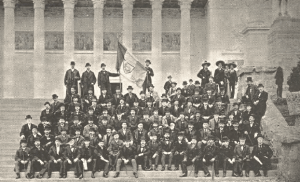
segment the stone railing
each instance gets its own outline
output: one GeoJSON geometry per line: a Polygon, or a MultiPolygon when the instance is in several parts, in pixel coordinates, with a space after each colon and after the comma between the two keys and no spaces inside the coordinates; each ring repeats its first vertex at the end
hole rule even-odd
{"type": "Polygon", "coordinates": [[[289,126],[280,112],[274,104],[270,98],[267,102],[267,110],[265,115],[262,119],[262,125],[263,129],[262,133],[266,139],[271,145],[273,149],[275,157],[278,157],[279,160],[277,172],[278,178],[281,181],[296,182],[300,181],[300,171],[299,173],[300,165],[300,127],[289,126]]]}

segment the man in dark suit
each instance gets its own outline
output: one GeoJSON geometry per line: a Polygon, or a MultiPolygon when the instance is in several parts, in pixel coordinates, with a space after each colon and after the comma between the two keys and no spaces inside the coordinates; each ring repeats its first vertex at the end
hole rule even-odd
{"type": "Polygon", "coordinates": [[[32,124],[32,119],[31,115],[27,115],[25,118],[25,119],[27,123],[28,124],[24,124],[21,129],[20,135],[21,139],[26,139],[27,141],[28,136],[32,134],[32,128],[36,128],[38,127],[34,124],[32,124]]]}
{"type": "Polygon", "coordinates": [[[153,170],[153,168],[152,164],[153,160],[155,161],[155,165],[154,170],[157,171],[158,171],[157,166],[158,168],[158,162],[160,157],[161,149],[161,145],[160,141],[157,140],[157,136],[155,132],[154,134],[153,131],[150,135],[150,140],[147,145],[149,148],[149,158],[148,156],[149,162],[149,168],[150,166],[149,170],[153,170]]]}
{"type": "Polygon", "coordinates": [[[172,86],[172,77],[170,74],[167,78],[169,79],[167,80],[169,81],[165,82],[164,87],[165,93],[166,95],[172,86]]]}
{"type": "Polygon", "coordinates": [[[161,171],[164,171],[165,169],[165,161],[168,156],[169,164],[168,162],[168,167],[167,169],[171,171],[171,166],[173,157],[174,149],[174,141],[170,140],[170,131],[168,130],[166,130],[164,134],[164,138],[162,142],[161,143],[162,156],[161,159],[162,167],[161,171]]]}
{"type": "Polygon", "coordinates": [[[32,128],[32,134],[28,136],[27,141],[27,147],[32,148],[35,146],[35,141],[36,139],[40,139],[42,137],[39,133],[38,135],[37,128],[32,128]]]}
{"type": "Polygon", "coordinates": [[[96,171],[96,167],[98,163],[99,166],[104,166],[103,175],[103,177],[108,178],[109,168],[109,152],[106,146],[105,145],[103,140],[99,140],[97,147],[94,149],[93,156],[93,166],[92,173],[91,177],[94,178],[96,177],[94,175],[96,171]]]}
{"type": "Polygon", "coordinates": [[[225,62],[221,60],[220,60],[216,62],[216,64],[218,67],[215,71],[214,75],[214,79],[215,83],[219,85],[220,87],[225,85],[225,72],[223,68],[225,67],[225,62]]]}
{"type": "Polygon", "coordinates": [[[150,152],[149,146],[146,145],[146,139],[145,137],[141,137],[140,141],[137,146],[135,156],[135,158],[137,165],[140,164],[141,164],[143,170],[148,170],[147,165],[148,157],[150,156],[148,156],[150,152]]]}
{"type": "Polygon", "coordinates": [[[131,132],[130,129],[127,128],[127,122],[123,121],[122,124],[122,128],[118,131],[119,137],[119,139],[123,141],[124,142],[127,140],[129,140],[133,142],[133,137],[131,132]]]}
{"type": "Polygon", "coordinates": [[[211,73],[208,69],[208,68],[211,64],[209,62],[205,61],[202,65],[203,69],[201,69],[199,73],[198,72],[197,77],[201,79],[202,80],[201,82],[201,86],[204,88],[207,82],[208,84],[209,80],[210,75],[211,77],[211,73]]]}
{"type": "Polygon", "coordinates": [[[98,104],[105,103],[107,103],[108,100],[112,99],[112,96],[111,95],[107,93],[107,88],[103,87],[102,87],[101,91],[101,95],[100,95],[98,100],[98,104]]]}
{"type": "Polygon", "coordinates": [[[34,143],[35,146],[31,149],[30,153],[31,159],[31,166],[30,173],[33,178],[34,172],[34,170],[39,170],[39,174],[36,175],[36,179],[37,178],[41,179],[45,173],[48,169],[49,166],[48,165],[49,157],[48,152],[43,149],[40,145],[40,140],[38,139],[36,139],[34,143]]]}
{"type": "Polygon", "coordinates": [[[229,76],[228,80],[229,80],[230,97],[233,98],[235,94],[235,85],[237,84],[238,80],[237,74],[235,70],[233,69],[236,68],[237,65],[233,62],[234,63],[229,63],[230,70],[229,71],[229,76]]]}
{"type": "Polygon", "coordinates": [[[71,89],[71,93],[66,95],[65,100],[64,98],[64,103],[69,111],[70,107],[71,104],[72,106],[72,102],[73,104],[75,98],[79,99],[76,101],[79,103],[81,103],[81,99],[80,95],[76,93],[77,91],[75,86],[72,86],[71,89]]]}
{"type": "Polygon", "coordinates": [[[111,135],[113,135],[113,139],[112,139],[110,144],[108,148],[109,153],[109,157],[110,169],[111,171],[116,170],[116,167],[117,161],[120,155],[121,150],[123,146],[123,141],[119,139],[119,134],[116,132],[115,132],[111,135]]]}
{"type": "Polygon", "coordinates": [[[78,91],[78,82],[80,79],[80,75],[78,70],[76,69],[75,68],[75,63],[73,60],[71,63],[71,69],[67,70],[67,71],[64,78],[64,83],[67,89],[66,90],[66,94],[71,94],[71,87],[74,86],[75,86],[77,91],[78,91]]]}
{"type": "Polygon", "coordinates": [[[143,123],[139,122],[141,123],[138,123],[136,131],[135,129],[133,133],[134,134],[134,138],[135,144],[140,144],[142,138],[144,138],[147,142],[148,140],[148,136],[147,132],[143,127],[143,123]]]}
{"type": "Polygon", "coordinates": [[[133,170],[133,176],[134,174],[135,178],[138,178],[137,171],[137,166],[136,161],[134,157],[135,157],[135,148],[130,144],[131,142],[130,140],[126,140],[125,143],[125,144],[122,148],[120,152],[120,155],[117,162],[116,172],[114,176],[114,178],[117,178],[119,176],[120,172],[120,168],[122,163],[124,162],[124,165],[131,163],[133,170]]]}
{"type": "Polygon", "coordinates": [[[253,83],[252,77],[247,77],[247,83],[248,87],[247,88],[244,96],[243,96],[241,101],[243,102],[241,103],[247,103],[245,104],[249,103],[247,104],[251,103],[251,105],[254,101],[254,96],[257,95],[258,91],[259,92],[257,87],[253,83]]]}
{"type": "Polygon", "coordinates": [[[120,99],[124,97],[123,96],[122,94],[119,86],[117,86],[116,88],[116,92],[117,93],[113,94],[112,99],[112,105],[116,107],[114,108],[117,108],[120,102],[120,99]]]}
{"type": "Polygon", "coordinates": [[[264,86],[261,84],[259,84],[258,87],[259,92],[254,96],[254,103],[253,101],[254,107],[254,111],[257,116],[257,121],[260,126],[261,119],[265,114],[267,106],[266,101],[267,103],[268,97],[268,93],[264,91],[264,86]]]}
{"type": "Polygon", "coordinates": [[[255,118],[254,120],[255,116],[253,115],[252,114],[249,118],[249,124],[243,124],[243,127],[242,128],[244,133],[247,137],[246,138],[246,144],[250,146],[256,145],[256,143],[257,143],[255,139],[256,137],[260,132],[260,126],[256,123],[255,122],[255,118]]]}
{"type": "Polygon", "coordinates": [[[228,115],[233,115],[234,120],[238,121],[239,123],[241,120],[242,113],[239,109],[239,103],[235,102],[234,104],[233,102],[233,109],[230,111],[229,111],[228,115]]]}
{"type": "Polygon", "coordinates": [[[233,155],[234,149],[233,147],[229,145],[229,140],[227,136],[224,136],[222,141],[223,143],[223,144],[220,148],[220,154],[219,152],[220,156],[219,154],[220,159],[219,160],[223,166],[223,177],[226,177],[226,172],[228,167],[226,166],[231,165],[233,165],[234,159],[233,160],[234,156],[233,155]]]}
{"type": "Polygon", "coordinates": [[[61,142],[62,142],[60,138],[56,138],[55,143],[55,145],[50,148],[49,152],[50,158],[49,163],[48,174],[48,178],[50,178],[54,163],[59,165],[59,174],[60,174],[59,178],[66,178],[67,176],[67,164],[70,163],[71,165],[71,161],[69,160],[67,160],[67,151],[62,145],[61,147],[61,142]]]}
{"type": "Polygon", "coordinates": [[[194,127],[194,123],[192,120],[188,122],[188,126],[186,130],[184,132],[185,139],[187,142],[191,142],[192,139],[195,135],[198,140],[199,136],[199,130],[195,130],[194,127]]]}
{"type": "Polygon", "coordinates": [[[50,110],[50,103],[48,102],[46,102],[44,103],[45,109],[41,112],[40,119],[42,122],[42,118],[46,118],[47,121],[52,122],[53,118],[53,114],[50,110]]]}
{"type": "Polygon", "coordinates": [[[172,102],[174,102],[169,111],[170,111],[171,114],[175,117],[179,117],[180,113],[184,110],[179,106],[179,100],[178,99],[174,99],[174,101],[172,102]]]}
{"type": "Polygon", "coordinates": [[[88,94],[88,90],[91,89],[92,89],[92,90],[94,94],[94,86],[96,82],[96,78],[94,72],[93,73],[90,69],[91,67],[90,63],[86,63],[85,67],[86,67],[87,70],[83,73],[81,79],[82,91],[81,95],[84,96],[88,94]]]}
{"type": "Polygon", "coordinates": [[[66,154],[66,159],[72,161],[75,166],[75,170],[74,172],[75,178],[83,179],[83,171],[81,157],[81,153],[80,148],[74,145],[74,143],[71,143],[69,147],[68,145],[66,148],[66,150],[67,156],[66,154]]]}
{"type": "Polygon", "coordinates": [[[183,164],[182,163],[185,158],[187,147],[187,143],[184,139],[184,132],[179,132],[178,135],[177,141],[175,141],[174,146],[174,156],[175,166],[175,170],[179,170],[179,164],[183,164]]]}
{"type": "Polygon", "coordinates": [[[171,97],[171,101],[174,102],[176,100],[178,100],[179,104],[178,102],[179,107],[183,109],[183,105],[184,107],[186,103],[186,99],[185,98],[181,93],[182,90],[179,88],[177,88],[176,91],[176,95],[175,95],[171,97]]]}
{"type": "Polygon", "coordinates": [[[152,63],[151,62],[150,60],[146,60],[145,63],[146,64],[145,69],[147,71],[145,80],[144,81],[143,86],[143,90],[146,94],[146,90],[151,84],[152,86],[152,78],[150,78],[154,76],[154,74],[153,69],[148,66],[152,63]]]}
{"type": "Polygon", "coordinates": [[[20,169],[21,165],[25,169],[27,165],[27,169],[25,173],[26,173],[26,177],[27,179],[31,179],[32,178],[30,174],[31,165],[30,154],[30,148],[27,147],[27,141],[24,139],[23,138],[20,142],[21,147],[16,151],[15,158],[15,165],[16,179],[19,179],[20,177],[20,169]]]}
{"type": "Polygon", "coordinates": [[[52,113],[54,113],[61,108],[59,107],[64,103],[59,102],[58,100],[58,96],[55,94],[52,95],[53,102],[50,106],[50,109],[52,113]]]}
{"type": "Polygon", "coordinates": [[[40,142],[41,145],[44,150],[48,152],[46,153],[48,153],[50,149],[55,143],[55,136],[51,134],[50,135],[51,129],[51,127],[49,126],[46,126],[45,129],[44,133],[45,132],[44,136],[41,137],[40,142]]]}
{"type": "Polygon", "coordinates": [[[264,176],[267,177],[268,177],[267,170],[268,172],[268,167],[270,166],[271,162],[271,157],[273,156],[273,152],[269,146],[263,143],[263,137],[260,133],[257,137],[257,139],[258,145],[255,145],[252,152],[254,167],[253,165],[254,172],[256,177],[261,175],[259,171],[259,170],[262,165],[264,176]]]}
{"type": "Polygon", "coordinates": [[[219,161],[218,157],[219,153],[219,149],[215,144],[214,140],[214,136],[210,135],[212,136],[208,136],[208,138],[207,145],[204,147],[203,152],[203,160],[202,158],[203,164],[203,168],[205,175],[205,177],[207,177],[211,176],[208,170],[208,165],[214,163],[214,169],[216,178],[217,177],[219,177],[219,161]]]}
{"type": "Polygon", "coordinates": [[[245,144],[246,138],[242,136],[241,136],[239,140],[239,144],[235,146],[234,153],[234,176],[236,177],[240,176],[241,178],[243,175],[243,165],[245,168],[245,176],[248,177],[249,177],[250,165],[250,148],[249,146],[245,144]]]}
{"type": "Polygon", "coordinates": [[[111,86],[110,82],[109,77],[117,77],[120,75],[117,73],[111,73],[105,70],[106,66],[103,62],[101,65],[101,69],[102,69],[98,74],[98,87],[101,89],[106,88],[108,93],[108,94],[112,94],[111,90],[111,86]]]}
{"type": "Polygon", "coordinates": [[[133,107],[133,104],[136,99],[138,99],[137,95],[136,94],[131,91],[133,91],[133,87],[132,86],[128,86],[127,91],[129,92],[124,95],[124,101],[126,102],[126,106],[127,104],[130,108],[133,107]]]}

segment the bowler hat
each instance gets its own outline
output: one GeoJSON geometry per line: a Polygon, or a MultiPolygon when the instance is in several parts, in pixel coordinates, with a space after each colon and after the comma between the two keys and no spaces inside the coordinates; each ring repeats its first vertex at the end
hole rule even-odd
{"type": "Polygon", "coordinates": [[[22,139],[21,141],[20,139],[20,144],[23,143],[27,143],[27,140],[26,139],[22,139]]]}
{"type": "Polygon", "coordinates": [[[210,66],[211,64],[209,62],[205,61],[204,62],[202,65],[203,67],[205,65],[210,66]]]}
{"type": "Polygon", "coordinates": [[[265,86],[263,84],[259,84],[258,87],[258,88],[263,87],[265,86]]]}
{"type": "Polygon", "coordinates": [[[145,62],[151,64],[151,61],[147,59],[145,62]]]}
{"type": "Polygon", "coordinates": [[[215,140],[214,136],[210,135],[209,137],[208,135],[208,140],[215,140]]]}
{"type": "Polygon", "coordinates": [[[148,88],[153,87],[154,89],[154,85],[152,84],[151,83],[148,87],[148,88]]]}
{"type": "Polygon", "coordinates": [[[233,62],[228,64],[230,67],[231,65],[235,68],[238,66],[233,62]]]}
{"type": "Polygon", "coordinates": [[[225,66],[225,62],[221,60],[217,61],[216,64],[217,66],[221,63],[223,67],[225,66]]]}
{"type": "Polygon", "coordinates": [[[26,115],[25,119],[32,119],[31,115],[26,115]]]}
{"type": "Polygon", "coordinates": [[[176,91],[180,90],[181,92],[181,88],[177,88],[176,91]]]}
{"type": "Polygon", "coordinates": [[[225,135],[222,139],[222,143],[223,142],[229,141],[229,138],[226,136],[225,135]]]}
{"type": "Polygon", "coordinates": [[[242,136],[239,137],[239,140],[246,140],[246,137],[242,135],[242,136]]]}
{"type": "Polygon", "coordinates": [[[247,82],[250,82],[248,81],[253,82],[252,77],[247,77],[247,82]]]}
{"type": "Polygon", "coordinates": [[[142,90],[140,93],[141,96],[141,94],[145,94],[144,90],[143,92],[142,90]]]}
{"type": "Polygon", "coordinates": [[[91,64],[90,63],[86,63],[85,67],[91,66],[91,64]]]}
{"type": "Polygon", "coordinates": [[[80,105],[81,104],[77,103],[73,105],[76,107],[80,107],[80,105]]]}
{"type": "Polygon", "coordinates": [[[196,79],[195,84],[199,84],[201,83],[197,80],[196,79]]]}
{"type": "Polygon", "coordinates": [[[170,83],[173,84],[177,85],[177,83],[175,82],[170,83]]]}
{"type": "Polygon", "coordinates": [[[183,81],[183,85],[187,85],[187,81],[183,81]]]}
{"type": "Polygon", "coordinates": [[[54,99],[59,97],[55,94],[53,94],[52,97],[54,99]]]}
{"type": "Polygon", "coordinates": [[[127,90],[129,90],[129,89],[133,90],[133,87],[132,86],[128,86],[127,90]]]}
{"type": "Polygon", "coordinates": [[[112,136],[116,136],[114,135],[118,134],[118,132],[114,132],[113,131],[112,136]]]}
{"type": "Polygon", "coordinates": [[[189,79],[189,82],[193,82],[193,80],[191,79],[189,79]]]}
{"type": "Polygon", "coordinates": [[[75,62],[73,61],[72,60],[70,64],[72,65],[75,65],[75,62]]]}
{"type": "Polygon", "coordinates": [[[48,105],[46,104],[50,105],[50,103],[49,102],[45,102],[44,105],[48,105]]]}
{"type": "Polygon", "coordinates": [[[101,64],[101,68],[105,66],[107,65],[103,63],[101,63],[101,64]]]}
{"type": "Polygon", "coordinates": [[[166,78],[172,78],[172,76],[170,75],[166,78]]]}
{"type": "Polygon", "coordinates": [[[258,137],[264,138],[262,134],[259,133],[256,138],[260,138],[258,137]]]}
{"type": "Polygon", "coordinates": [[[161,98],[162,97],[167,97],[167,95],[166,94],[162,94],[161,98]]]}

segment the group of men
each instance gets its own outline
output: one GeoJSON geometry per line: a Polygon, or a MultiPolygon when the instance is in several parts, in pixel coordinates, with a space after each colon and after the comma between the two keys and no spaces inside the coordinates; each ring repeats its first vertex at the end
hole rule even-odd
{"type": "MultiPolygon", "coordinates": [[[[77,93],[78,88],[73,84],[68,93],[68,85],[70,81],[78,80],[79,73],[74,70],[66,75],[67,94],[63,103],[59,101],[57,94],[52,95],[53,103],[46,102],[40,117],[41,123],[37,126],[32,123],[32,116],[26,115],[27,124],[23,125],[20,133],[21,141],[15,157],[15,164],[16,178],[20,178],[20,169],[25,168],[27,178],[42,178],[46,172],[49,179],[53,169],[59,169],[60,178],[67,178],[67,172],[70,167],[75,167],[75,177],[82,179],[84,170],[92,170],[91,177],[94,178],[97,171],[103,170],[103,177],[108,177],[109,171],[115,171],[114,178],[119,176],[121,166],[132,165],[133,173],[136,178],[138,177],[137,166],[141,165],[143,170],[158,170],[158,165],[161,161],[161,171],[167,170],[178,170],[181,165],[182,177],[188,176],[187,166],[191,166],[197,178],[199,169],[203,169],[206,177],[211,176],[207,166],[214,165],[215,177],[219,177],[219,168],[221,164],[224,178],[229,165],[233,168],[232,176],[243,176],[243,169],[245,169],[245,176],[249,176],[250,168],[254,170],[255,176],[261,176],[259,169],[263,168],[264,176],[267,176],[267,172],[273,153],[269,146],[263,143],[263,137],[260,130],[260,120],[266,109],[266,102],[268,95],[262,84],[255,86],[250,77],[247,79],[248,87],[241,101],[231,104],[226,89],[219,73],[215,74],[215,78],[211,77],[207,68],[211,63],[205,62],[199,74],[203,83],[196,81],[194,85],[192,80],[183,83],[183,88],[178,88],[176,83],[171,81],[171,76],[163,89],[167,91],[160,97],[147,77],[147,89],[140,92],[139,97],[133,92],[133,88],[129,86],[126,94],[122,94],[118,87],[115,94],[111,94],[109,81],[104,84],[100,83],[101,95],[97,98],[92,87],[88,87],[86,95],[82,96],[77,93]],[[34,176],[35,171],[39,171],[38,175],[34,176]],[[170,168],[173,163],[175,168],[170,168]]],[[[103,69],[99,80],[103,81],[102,74],[107,78],[113,75],[105,70],[105,65],[101,64],[103,69]]],[[[147,60],[146,65],[150,77],[154,74],[147,60]]],[[[223,62],[218,62],[219,72],[223,72],[223,62]]],[[[91,74],[87,63],[87,70],[84,74],[91,74]]],[[[86,76],[82,76],[82,82],[86,81],[86,76]]],[[[89,86],[96,84],[94,79],[89,86]]],[[[88,79],[95,76],[87,76],[88,79]]]]}

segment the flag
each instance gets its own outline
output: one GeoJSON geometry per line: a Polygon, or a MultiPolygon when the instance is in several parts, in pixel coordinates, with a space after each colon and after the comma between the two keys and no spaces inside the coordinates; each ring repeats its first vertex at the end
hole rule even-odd
{"type": "Polygon", "coordinates": [[[137,58],[128,51],[127,50],[120,42],[118,42],[117,57],[116,68],[119,73],[123,76],[130,81],[134,83],[139,87],[142,87],[142,85],[145,79],[146,75],[146,70],[144,66],[139,62],[137,58]]]}

